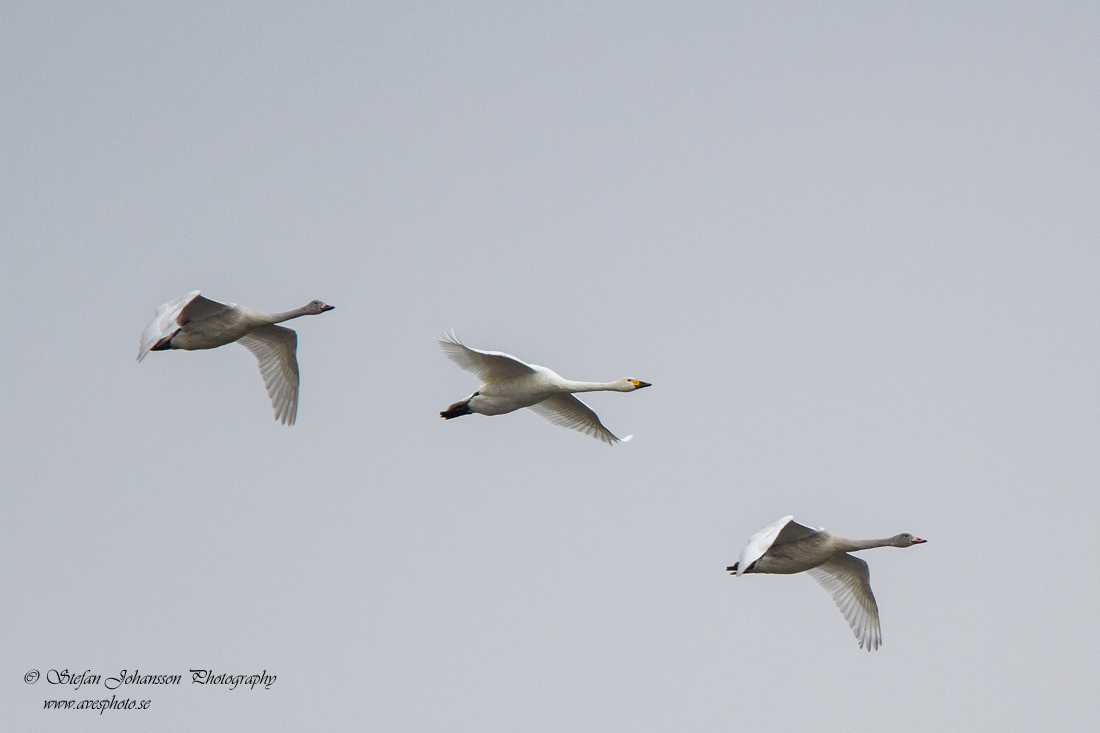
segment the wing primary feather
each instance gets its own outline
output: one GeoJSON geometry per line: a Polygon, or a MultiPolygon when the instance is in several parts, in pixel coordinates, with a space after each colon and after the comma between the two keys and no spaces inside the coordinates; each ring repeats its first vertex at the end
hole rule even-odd
{"type": "Polygon", "coordinates": [[[258,363],[261,374],[275,413],[275,420],[285,425],[293,425],[296,420],[299,384],[298,367],[296,359],[297,334],[291,329],[279,326],[266,326],[255,329],[237,342],[252,352],[258,363]]]}
{"type": "Polygon", "coordinates": [[[554,424],[573,429],[597,438],[611,445],[621,441],[600,422],[598,416],[583,402],[571,394],[562,394],[553,396],[528,407],[554,424]]]}
{"type": "Polygon", "coordinates": [[[861,649],[876,650],[881,644],[881,630],[877,605],[870,587],[868,566],[862,559],[843,553],[815,568],[809,569],[809,573],[831,596],[848,623],[861,649]]]}

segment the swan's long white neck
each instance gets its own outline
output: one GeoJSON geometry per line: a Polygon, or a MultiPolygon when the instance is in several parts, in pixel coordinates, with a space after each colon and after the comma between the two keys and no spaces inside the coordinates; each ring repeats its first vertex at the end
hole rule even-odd
{"type": "Polygon", "coordinates": [[[282,322],[306,315],[310,314],[309,305],[307,305],[290,311],[268,315],[267,318],[270,324],[274,324],[282,322]]]}
{"type": "Polygon", "coordinates": [[[843,548],[844,552],[856,551],[881,547],[893,546],[894,538],[865,540],[860,540],[840,539],[839,543],[843,548]]]}
{"type": "Polygon", "coordinates": [[[617,382],[588,382],[567,380],[563,379],[562,386],[566,388],[571,392],[613,391],[630,391],[617,382]]]}

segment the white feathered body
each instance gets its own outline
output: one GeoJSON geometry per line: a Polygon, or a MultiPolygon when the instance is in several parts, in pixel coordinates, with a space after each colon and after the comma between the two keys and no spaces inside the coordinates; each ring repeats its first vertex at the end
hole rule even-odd
{"type": "Polygon", "coordinates": [[[819,566],[847,548],[840,545],[836,536],[823,529],[814,534],[798,540],[772,545],[763,556],[756,560],[751,570],[743,571],[748,573],[793,574],[804,572],[819,566]]]}
{"type": "Polygon", "coordinates": [[[482,385],[474,396],[470,398],[469,407],[472,412],[485,415],[500,415],[537,404],[552,396],[571,393],[567,381],[548,368],[532,364],[533,373],[500,379],[482,385]]]}
{"type": "Polygon", "coordinates": [[[174,349],[193,350],[211,349],[234,342],[260,326],[270,325],[271,321],[269,317],[245,306],[232,305],[220,314],[192,321],[182,326],[176,335],[172,337],[172,345],[174,349]]]}

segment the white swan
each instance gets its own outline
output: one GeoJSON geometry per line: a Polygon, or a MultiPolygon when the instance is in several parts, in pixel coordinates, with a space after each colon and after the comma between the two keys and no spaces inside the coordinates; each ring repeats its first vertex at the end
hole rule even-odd
{"type": "Polygon", "coordinates": [[[907,533],[880,540],[850,540],[821,529],[806,527],[793,521],[793,516],[785,516],[752,536],[740,554],[738,562],[726,569],[738,576],[747,573],[795,574],[806,571],[830,593],[834,601],[845,617],[859,643],[860,648],[877,649],[882,639],[877,605],[869,583],[869,570],[866,562],[847,553],[854,551],[886,546],[909,547],[927,541],[907,533]]]}
{"type": "MultiPolygon", "coordinates": [[[[449,406],[440,416],[449,419],[473,413],[496,415],[508,413],[527,406],[555,424],[578,430],[610,444],[621,441],[603,425],[593,411],[571,393],[601,391],[629,392],[652,385],[636,379],[625,378],[606,383],[570,381],[563,378],[548,368],[527,363],[505,353],[472,349],[462,344],[452,331],[440,338],[439,343],[447,357],[464,370],[474,373],[483,383],[480,389],[467,398],[449,406]]],[[[621,442],[629,441],[633,436],[626,436],[621,442]]]]}
{"type": "Polygon", "coordinates": [[[137,359],[140,363],[149,351],[175,349],[194,350],[215,348],[235,341],[249,349],[256,358],[277,418],[284,424],[293,425],[296,418],[299,387],[299,376],[296,354],[297,339],[295,331],[275,324],[306,315],[315,315],[335,308],[317,299],[293,311],[269,315],[235,304],[225,304],[207,299],[197,290],[156,308],[154,319],[142,333],[137,359]]]}

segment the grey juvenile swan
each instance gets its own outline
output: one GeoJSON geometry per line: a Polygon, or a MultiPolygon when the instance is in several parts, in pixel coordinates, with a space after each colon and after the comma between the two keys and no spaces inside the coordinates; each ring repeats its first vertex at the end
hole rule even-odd
{"type": "MultiPolygon", "coordinates": [[[[464,370],[474,373],[484,384],[472,395],[451,405],[439,415],[446,420],[473,413],[497,416],[527,407],[556,424],[580,431],[613,445],[621,440],[604,426],[590,408],[572,394],[578,392],[605,391],[629,392],[652,385],[636,379],[624,378],[611,382],[578,382],[564,379],[548,368],[523,362],[517,358],[501,352],[476,350],[461,344],[453,332],[441,338],[439,343],[447,357],[464,370]]],[[[633,436],[625,436],[621,442],[629,441],[633,436]]]]}
{"type": "Polygon", "coordinates": [[[741,553],[738,562],[726,569],[738,576],[747,573],[791,574],[807,572],[830,593],[834,601],[845,617],[859,643],[860,648],[877,649],[882,641],[878,609],[869,582],[869,570],[866,562],[847,553],[878,547],[909,547],[927,541],[907,533],[884,539],[872,540],[850,540],[821,529],[806,527],[793,521],[793,516],[786,516],[753,535],[741,553]]]}
{"type": "Polygon", "coordinates": [[[291,311],[269,315],[233,303],[225,304],[205,298],[197,290],[156,308],[154,319],[142,333],[137,359],[140,363],[149,351],[175,349],[194,350],[215,348],[235,341],[249,349],[256,358],[275,412],[275,419],[287,425],[293,425],[296,418],[299,387],[299,376],[296,354],[297,339],[295,331],[275,324],[306,315],[315,315],[335,308],[319,300],[315,300],[300,308],[291,311]]]}

